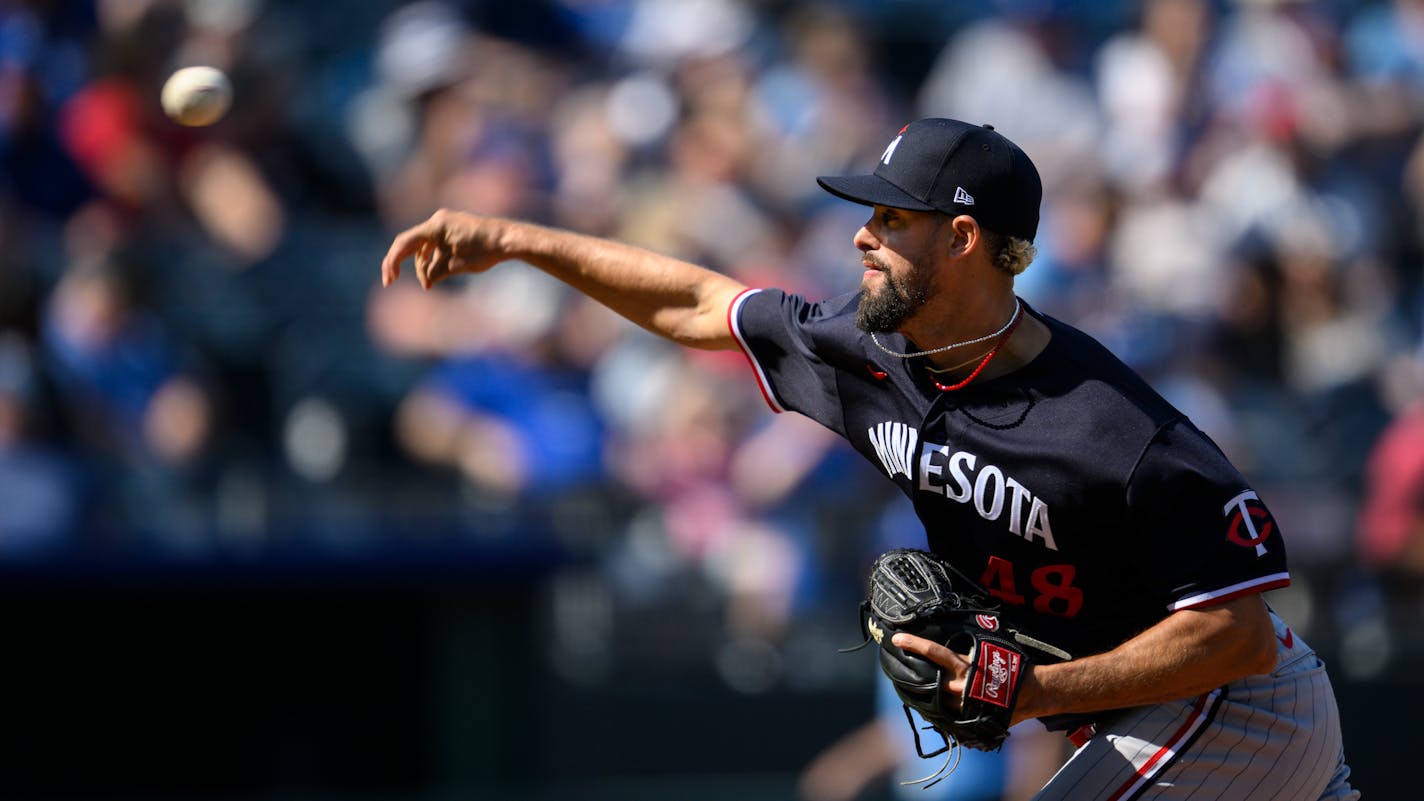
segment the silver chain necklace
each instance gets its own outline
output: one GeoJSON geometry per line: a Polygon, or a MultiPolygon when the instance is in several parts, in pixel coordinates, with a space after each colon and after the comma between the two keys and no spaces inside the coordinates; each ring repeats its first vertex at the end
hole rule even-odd
{"type": "Polygon", "coordinates": [[[1018,317],[1021,310],[1020,300],[1015,295],[1015,305],[1013,313],[1003,327],[993,333],[977,338],[947,345],[933,349],[906,353],[899,353],[888,349],[880,341],[873,331],[870,335],[872,341],[881,351],[890,356],[903,359],[935,354],[970,345],[977,344],[993,339],[1001,335],[1010,328],[1018,317]]]}

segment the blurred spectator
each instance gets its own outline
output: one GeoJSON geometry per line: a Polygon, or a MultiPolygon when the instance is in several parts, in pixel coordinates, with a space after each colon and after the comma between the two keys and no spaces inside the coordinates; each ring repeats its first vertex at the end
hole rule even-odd
{"type": "Polygon", "coordinates": [[[107,489],[113,491],[123,522],[141,531],[168,530],[186,493],[185,480],[211,439],[214,411],[209,397],[159,319],[139,303],[132,275],[117,262],[72,265],[58,283],[44,311],[42,344],[48,370],[76,443],[97,463],[107,489]]]}
{"type": "Polygon", "coordinates": [[[787,249],[786,235],[762,209],[745,183],[754,168],[756,126],[751,115],[749,78],[745,64],[734,58],[685,63],[679,75],[686,110],[683,120],[671,131],[667,143],[667,162],[664,168],[644,179],[637,198],[629,202],[622,226],[616,231],[621,238],[729,272],[765,260],[776,261],[787,249]]]}
{"type": "Polygon", "coordinates": [[[1397,419],[1376,444],[1367,467],[1369,479],[1368,492],[1363,502],[1358,530],[1360,552],[1364,565],[1373,570],[1396,575],[1411,584],[1424,576],[1424,410],[1417,406],[1397,419]]]}
{"type": "Polygon", "coordinates": [[[1051,52],[1040,38],[1046,28],[1029,12],[987,18],[962,28],[942,51],[918,92],[917,116],[944,116],[993,124],[1032,156],[1042,175],[1045,195],[1050,195],[1060,183],[1098,169],[1094,155],[1102,128],[1100,108],[1087,80],[1056,63],[1051,52]]]}
{"type": "Polygon", "coordinates": [[[458,469],[470,489],[475,510],[491,514],[486,523],[508,531],[545,529],[569,494],[598,487],[602,480],[604,425],[589,396],[589,361],[601,354],[599,321],[586,315],[562,314],[559,288],[535,272],[505,271],[479,277],[476,297],[465,308],[496,336],[477,348],[459,342],[463,351],[442,358],[402,402],[396,418],[399,441],[416,458],[458,469]]]}
{"type": "Polygon", "coordinates": [[[85,520],[84,484],[78,464],[43,433],[36,412],[40,399],[40,377],[34,373],[29,347],[15,335],[0,336],[0,560],[28,557],[79,547],[80,524],[85,520]]]}
{"type": "Polygon", "coordinates": [[[881,81],[875,72],[875,49],[867,37],[867,26],[847,11],[828,5],[810,4],[793,9],[784,23],[786,40],[784,57],[762,69],[755,80],[751,123],[757,124],[754,169],[748,178],[756,192],[796,213],[825,202],[814,180],[817,174],[855,163],[883,145],[884,131],[899,123],[887,96],[877,88],[881,81]]]}
{"type": "MultiPolygon", "coordinates": [[[[1378,579],[1396,615],[1402,615],[1402,630],[1419,621],[1424,614],[1421,592],[1424,588],[1424,404],[1417,395],[1372,445],[1365,467],[1365,485],[1355,529],[1355,547],[1361,565],[1367,574],[1378,579]]],[[[1397,368],[1401,374],[1409,376],[1415,393],[1419,392],[1422,371],[1417,359],[1400,363],[1397,368]]]]}
{"type": "Polygon", "coordinates": [[[1392,87],[1418,99],[1419,93],[1424,90],[1424,5],[1417,0],[1389,0],[1381,3],[1362,4],[1346,27],[1343,36],[1344,49],[1351,72],[1369,88],[1392,87]]]}
{"type": "Polygon", "coordinates": [[[1150,196],[1163,190],[1165,182],[1171,180],[1195,110],[1192,103],[1199,76],[1199,67],[1209,36],[1213,12],[1207,0],[1149,0],[1141,5],[1139,28],[1113,36],[1099,49],[1096,67],[1096,92],[1103,106],[1105,129],[1100,155],[1106,173],[1129,194],[1150,196]]]}

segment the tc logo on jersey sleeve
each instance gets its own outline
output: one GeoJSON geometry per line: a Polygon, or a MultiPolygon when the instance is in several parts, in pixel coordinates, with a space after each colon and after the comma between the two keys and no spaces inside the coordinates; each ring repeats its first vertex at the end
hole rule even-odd
{"type": "Polygon", "coordinates": [[[1275,529],[1274,521],[1270,513],[1254,491],[1247,490],[1234,497],[1224,506],[1223,513],[1227,521],[1226,539],[1236,545],[1246,548],[1255,548],[1258,557],[1267,555],[1266,543],[1275,529]]]}

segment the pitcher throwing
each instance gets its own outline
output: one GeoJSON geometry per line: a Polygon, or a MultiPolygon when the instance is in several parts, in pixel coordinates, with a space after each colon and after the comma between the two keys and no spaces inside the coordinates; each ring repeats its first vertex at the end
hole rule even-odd
{"type": "MultiPolygon", "coordinates": [[[[742,348],[771,408],[805,414],[843,436],[910,498],[925,528],[926,546],[996,599],[1002,618],[1075,656],[1055,664],[1029,664],[1018,677],[1011,719],[1040,718],[1081,746],[1037,799],[1209,799],[1244,801],[1359,798],[1349,784],[1336,702],[1321,659],[1266,604],[1260,593],[1289,584],[1284,540],[1265,503],[1210,439],[1098,342],[1016,298],[1013,281],[1032,261],[1042,193],[1038,172],[1025,152],[991,128],[943,118],[910,123],[890,139],[873,174],[819,179],[828,192],[872,209],[853,239],[865,269],[859,292],[818,302],[774,289],[750,289],[719,273],[631,246],[524,223],[443,211],[396,237],[381,267],[387,285],[411,256],[422,286],[514,258],[546,271],[651,331],[693,348],[742,348]]],[[[900,632],[892,645],[942,666],[947,697],[963,698],[969,662],[943,644],[900,632]]]]}

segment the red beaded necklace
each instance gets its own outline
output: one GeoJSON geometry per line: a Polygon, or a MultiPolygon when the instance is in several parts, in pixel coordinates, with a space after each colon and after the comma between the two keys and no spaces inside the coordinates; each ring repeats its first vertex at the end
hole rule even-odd
{"type": "Polygon", "coordinates": [[[1022,309],[1020,308],[1016,313],[1010,325],[999,338],[992,349],[985,355],[975,368],[966,378],[952,385],[944,385],[931,375],[931,382],[942,391],[949,392],[959,390],[971,383],[987,366],[995,357],[1015,331],[1022,318],[1022,309]]]}

